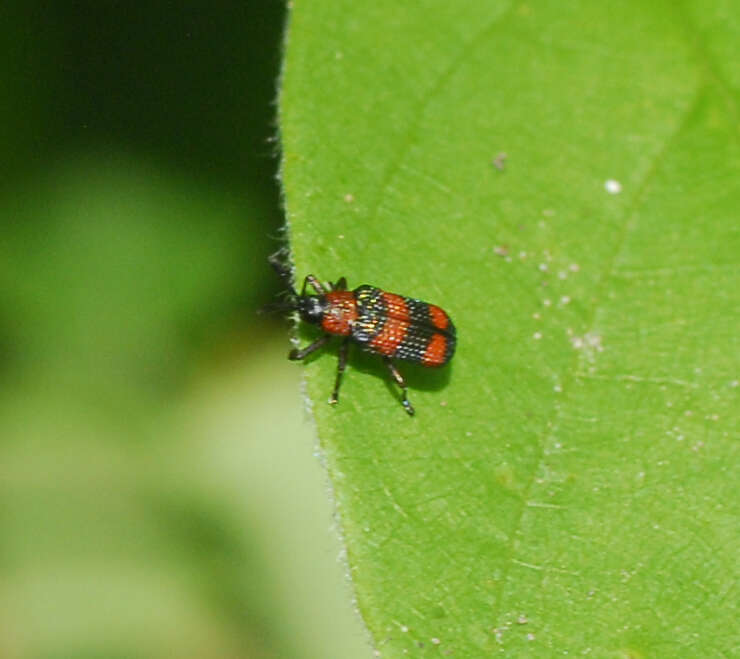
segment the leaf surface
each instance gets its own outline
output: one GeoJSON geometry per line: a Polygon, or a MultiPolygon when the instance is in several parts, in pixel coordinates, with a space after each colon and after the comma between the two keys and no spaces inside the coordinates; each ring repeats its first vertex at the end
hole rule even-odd
{"type": "Polygon", "coordinates": [[[729,3],[446,3],[433,0],[413,4],[382,1],[336,8],[335,2],[297,3],[291,18],[280,101],[285,201],[298,281],[310,272],[327,281],[346,275],[351,287],[366,283],[438,304],[449,312],[458,329],[458,352],[444,372],[404,367],[417,417],[406,417],[378,359],[354,352],[336,409],[326,405],[336,366],[332,351],[311,360],[304,371],[342,522],[358,605],[383,657],[445,653],[458,657],[571,653],[632,657],[724,654],[737,647],[737,529],[740,255],[740,112],[740,10],[729,3]]]}

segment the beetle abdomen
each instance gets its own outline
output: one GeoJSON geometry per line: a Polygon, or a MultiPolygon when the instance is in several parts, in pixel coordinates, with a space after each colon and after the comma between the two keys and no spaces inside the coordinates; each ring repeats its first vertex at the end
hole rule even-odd
{"type": "Polygon", "coordinates": [[[364,284],[353,291],[357,306],[357,317],[353,325],[352,338],[367,351],[406,361],[415,362],[427,367],[443,366],[453,357],[456,343],[456,330],[448,315],[441,308],[423,301],[386,292],[364,284]]]}

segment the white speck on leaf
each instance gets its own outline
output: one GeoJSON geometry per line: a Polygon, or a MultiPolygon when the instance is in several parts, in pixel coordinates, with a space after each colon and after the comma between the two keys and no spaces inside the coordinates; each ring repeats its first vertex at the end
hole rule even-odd
{"type": "Polygon", "coordinates": [[[500,171],[502,171],[505,169],[507,157],[507,153],[501,151],[492,161],[493,166],[500,171]]]}
{"type": "Polygon", "coordinates": [[[572,336],[570,340],[573,348],[577,350],[583,350],[585,356],[589,362],[593,362],[597,353],[603,352],[604,348],[602,344],[602,339],[601,335],[592,332],[588,332],[582,336],[572,336]]]}

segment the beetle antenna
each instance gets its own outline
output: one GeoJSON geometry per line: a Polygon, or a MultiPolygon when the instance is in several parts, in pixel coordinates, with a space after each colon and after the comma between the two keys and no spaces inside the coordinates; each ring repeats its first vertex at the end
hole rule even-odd
{"type": "Polygon", "coordinates": [[[259,314],[269,313],[284,312],[295,311],[298,307],[295,299],[291,299],[290,301],[269,303],[258,309],[259,314]]]}
{"type": "Polygon", "coordinates": [[[268,261],[278,275],[289,292],[293,297],[298,297],[298,295],[293,284],[292,277],[292,272],[290,267],[286,263],[288,255],[288,251],[287,247],[283,247],[268,257],[268,261]]]}
{"type": "Polygon", "coordinates": [[[289,255],[288,248],[283,247],[268,257],[268,261],[280,278],[287,290],[281,294],[286,300],[266,304],[259,309],[257,313],[270,313],[277,312],[281,313],[298,310],[299,296],[293,285],[291,269],[287,263],[289,255]]]}

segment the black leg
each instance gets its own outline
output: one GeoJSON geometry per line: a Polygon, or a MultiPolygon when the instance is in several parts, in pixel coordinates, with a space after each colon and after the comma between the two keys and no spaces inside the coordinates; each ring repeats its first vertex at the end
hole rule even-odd
{"type": "Polygon", "coordinates": [[[384,361],[390,372],[394,380],[401,389],[402,395],[401,403],[408,414],[412,416],[415,414],[415,410],[409,401],[407,395],[407,387],[404,378],[389,357],[384,357],[384,361]]]}
{"type": "Polygon", "coordinates": [[[336,283],[332,285],[332,290],[339,291],[346,291],[347,289],[347,282],[345,277],[341,277],[336,283]]]}
{"type": "Polygon", "coordinates": [[[313,275],[307,275],[304,280],[301,292],[301,298],[305,295],[307,285],[311,285],[317,295],[324,295],[330,291],[313,275]]]}
{"type": "Polygon", "coordinates": [[[338,400],[339,390],[343,373],[344,373],[346,367],[349,345],[349,337],[346,337],[341,344],[339,351],[337,372],[336,376],[334,389],[330,400],[330,404],[336,404],[338,400]]]}
{"type": "Polygon", "coordinates": [[[292,349],[287,357],[291,360],[301,360],[327,343],[331,337],[330,335],[324,335],[309,345],[302,349],[292,349]]]}

